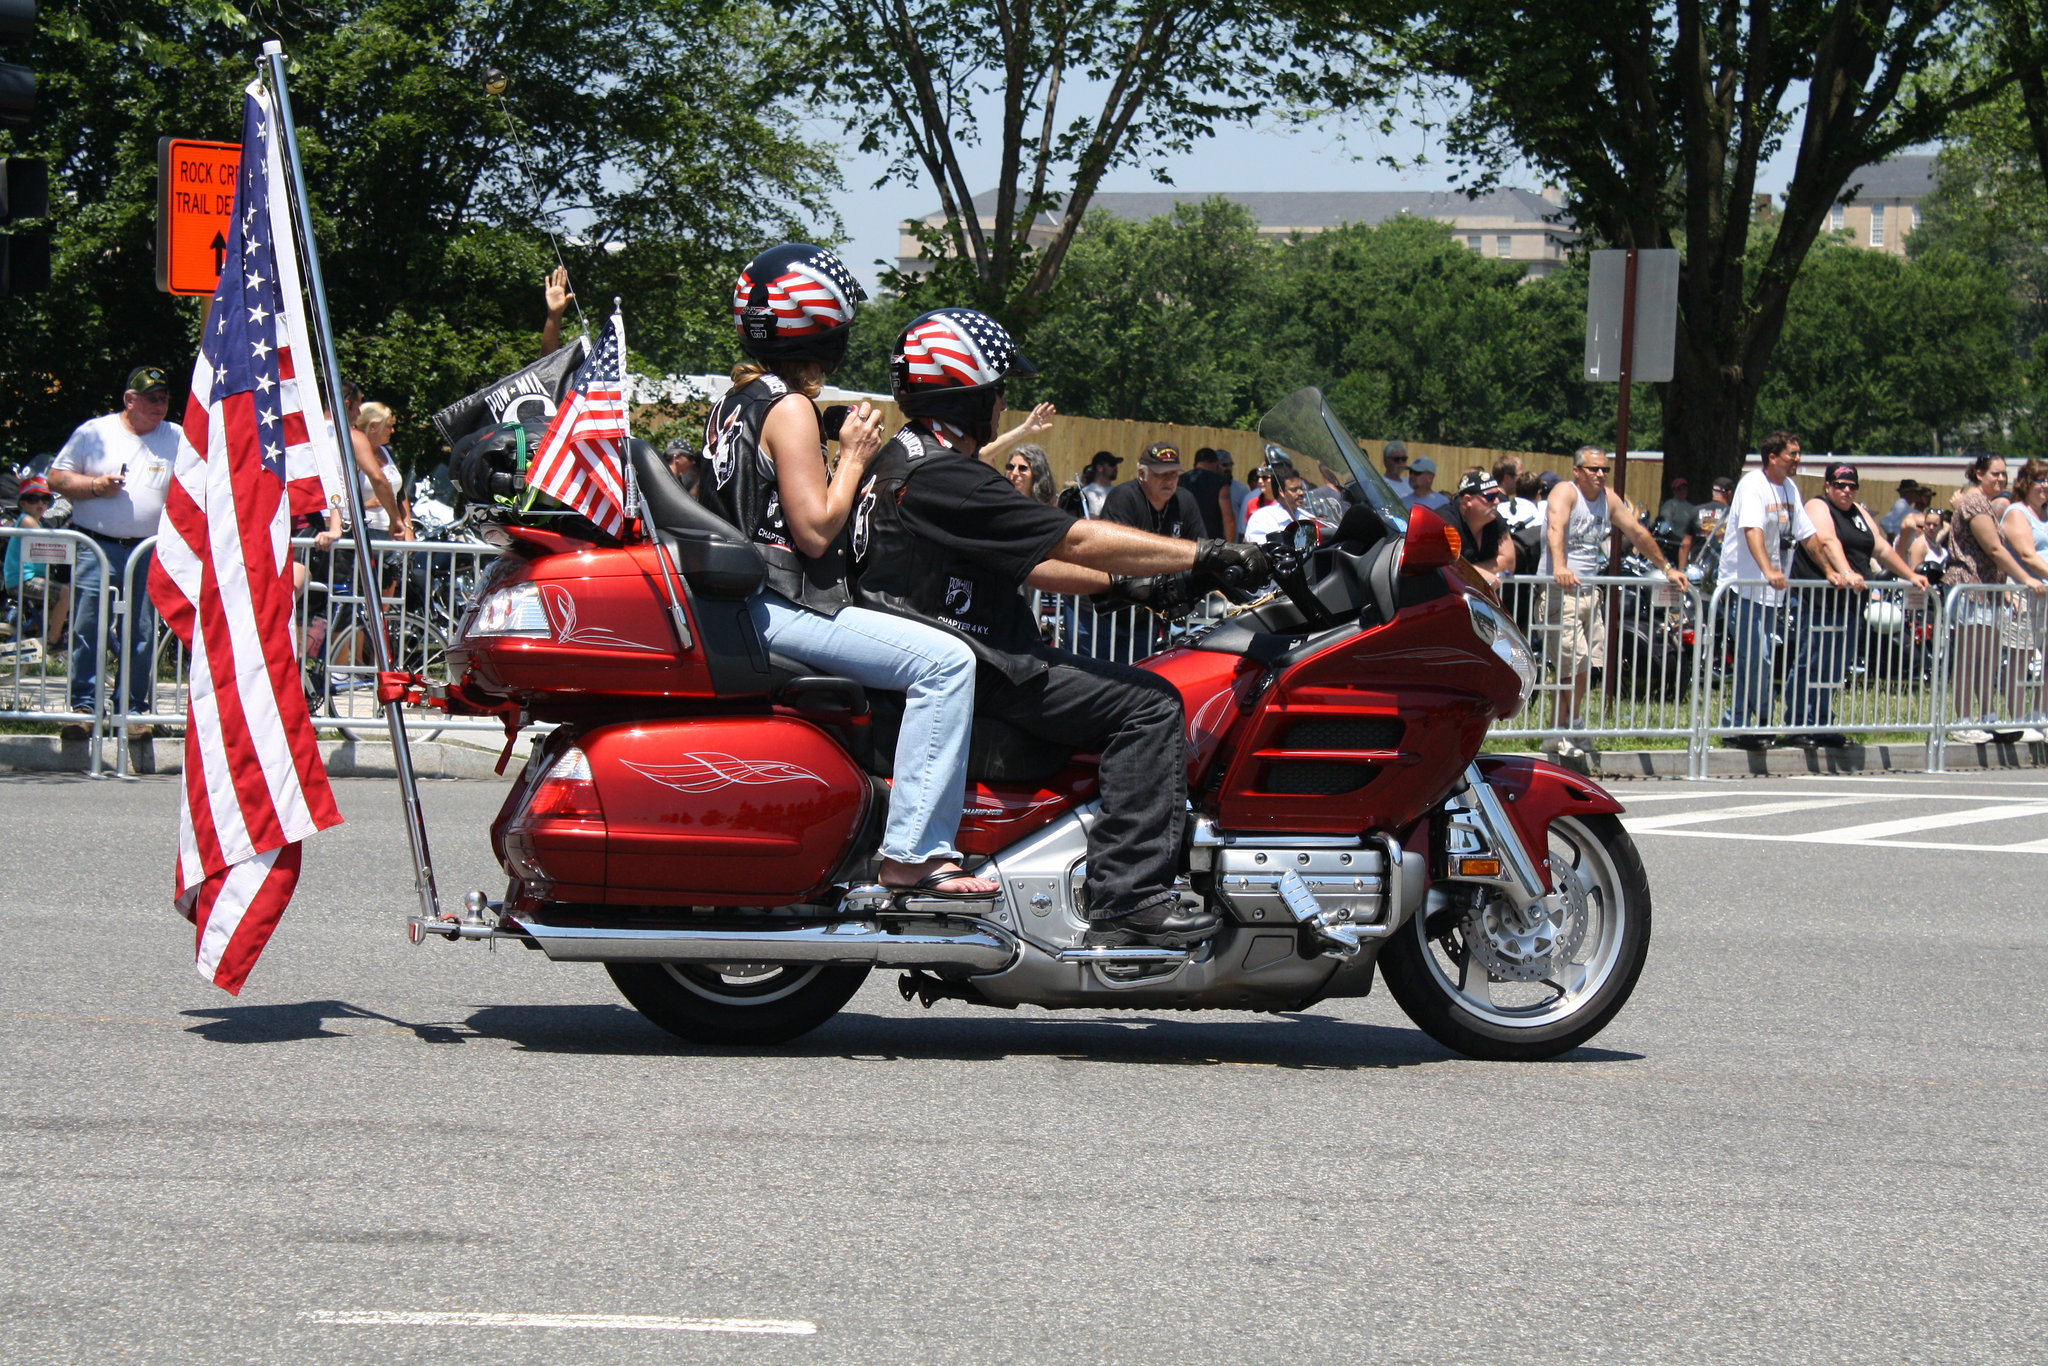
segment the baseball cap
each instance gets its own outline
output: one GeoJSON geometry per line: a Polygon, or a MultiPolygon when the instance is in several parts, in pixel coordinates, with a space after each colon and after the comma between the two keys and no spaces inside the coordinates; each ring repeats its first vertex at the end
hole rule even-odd
{"type": "Polygon", "coordinates": [[[1231,452],[1226,448],[1215,448],[1216,459],[1220,464],[1229,465],[1233,463],[1233,457],[1231,452]]]}
{"type": "Polygon", "coordinates": [[[46,478],[39,474],[32,474],[23,478],[18,485],[16,496],[17,501],[33,496],[52,497],[52,492],[46,478]]]}
{"type": "Polygon", "coordinates": [[[1844,462],[1834,462],[1825,467],[1824,480],[1830,483],[1846,481],[1851,482],[1861,482],[1855,465],[1844,462]]]}
{"type": "Polygon", "coordinates": [[[1736,482],[1731,476],[1719,476],[1714,481],[1712,487],[1715,491],[1732,492],[1735,488],[1736,482]]]}
{"type": "Polygon", "coordinates": [[[1464,476],[1457,489],[1458,495],[1491,496],[1500,493],[1500,485],[1490,474],[1482,471],[1473,471],[1464,476]]]}
{"type": "Polygon", "coordinates": [[[1675,475],[1668,481],[1671,487],[1675,488],[1682,487],[1690,489],[1690,480],[1685,475],[1675,475]]]}
{"type": "Polygon", "coordinates": [[[1410,471],[1416,473],[1425,473],[1434,474],[1437,468],[1435,462],[1430,457],[1424,456],[1410,462],[1410,471]]]}
{"type": "Polygon", "coordinates": [[[1172,468],[1178,470],[1181,466],[1181,454],[1177,446],[1170,442],[1161,441],[1152,443],[1146,447],[1139,457],[1139,463],[1144,466],[1159,468],[1172,468]]]}
{"type": "Polygon", "coordinates": [[[1537,483],[1542,490],[1548,491],[1564,481],[1562,476],[1555,471],[1547,470],[1538,476],[1537,483]]]}
{"type": "Polygon", "coordinates": [[[135,367],[128,375],[123,389],[141,394],[146,394],[159,391],[168,392],[169,386],[166,373],[162,367],[151,365],[135,367]]]}

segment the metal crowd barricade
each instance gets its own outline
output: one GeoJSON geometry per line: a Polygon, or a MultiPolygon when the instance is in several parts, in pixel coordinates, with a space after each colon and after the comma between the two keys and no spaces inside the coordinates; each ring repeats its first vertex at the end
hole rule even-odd
{"type": "Polygon", "coordinates": [[[1994,733],[2048,729],[2048,681],[2044,681],[2044,660],[2048,660],[2048,600],[2015,583],[1958,585],[1946,590],[1942,610],[1949,629],[1939,634],[1932,671],[1938,696],[1929,738],[1929,771],[1944,772],[1951,730],[1980,730],[1994,733]]]}
{"type": "Polygon", "coordinates": [[[99,566],[95,637],[101,661],[105,659],[109,630],[120,630],[115,620],[117,604],[108,556],[91,537],[77,530],[0,526],[0,552],[21,541],[18,572],[0,583],[0,684],[0,719],[31,722],[85,723],[89,729],[89,775],[98,779],[102,769],[101,743],[106,730],[107,670],[96,670],[92,717],[86,719],[73,710],[70,698],[70,628],[78,613],[74,582],[55,582],[60,568],[75,568],[81,555],[91,553],[99,566]],[[53,617],[64,617],[64,645],[52,650],[53,617]],[[30,562],[44,564],[45,573],[33,581],[21,578],[30,562]]]}
{"type": "Polygon", "coordinates": [[[1716,587],[1701,636],[1700,760],[1694,776],[1704,776],[1704,747],[1717,738],[1734,736],[1914,734],[1931,739],[1939,713],[1935,683],[1945,615],[1935,595],[1895,581],[1878,581],[1859,592],[1812,580],[1788,580],[1784,589],[1773,592],[1763,579],[1725,581],[1716,587]]]}
{"type": "MultiPolygon", "coordinates": [[[[302,684],[315,727],[354,738],[358,730],[376,731],[381,724],[366,577],[356,573],[354,547],[346,538],[323,550],[311,537],[291,541],[293,558],[305,575],[295,599],[293,627],[302,684]]],[[[484,565],[500,553],[495,547],[473,542],[372,541],[379,603],[392,644],[394,666],[437,683],[447,683],[447,648],[484,565]]],[[[152,709],[115,716],[114,725],[184,725],[189,694],[189,652],[157,617],[152,657],[152,709]]],[[[493,718],[458,718],[415,710],[422,732],[502,732],[501,724],[493,718]]],[[[124,596],[147,587],[134,581],[154,545],[153,538],[131,556],[124,596]]],[[[117,749],[117,772],[126,774],[126,746],[117,749]]],[[[120,697],[131,695],[124,672],[120,697]]]]}
{"type": "MultiPolygon", "coordinates": [[[[1762,604],[1761,579],[1721,583],[1708,601],[1658,580],[1627,576],[1588,577],[1575,592],[1541,576],[1509,576],[1500,585],[1501,604],[1525,632],[1544,669],[1520,715],[1493,727],[1495,737],[1669,737],[1687,741],[1689,776],[1705,777],[1707,748],[1719,737],[1746,735],[1911,735],[1927,744],[1929,770],[1942,771],[1951,727],[2006,732],[2048,727],[2048,601],[2011,584],[1960,586],[1942,595],[1883,580],[1858,593],[1819,582],[1791,581],[1776,604],[1762,604]]],[[[369,634],[372,577],[399,668],[445,683],[447,646],[495,547],[471,542],[373,542],[374,573],[360,576],[348,541],[323,550],[312,539],[295,539],[292,552],[305,574],[293,622],[307,702],[317,728],[352,735],[381,719],[369,634]]],[[[60,587],[45,578],[20,591],[0,583],[0,720],[88,722],[69,708],[70,653],[44,646],[60,587]]],[[[1053,643],[1099,659],[1135,663],[1220,618],[1229,604],[1214,595],[1184,622],[1170,623],[1138,608],[1100,610],[1086,597],[1033,593],[1033,606],[1053,643]]],[[[130,725],[184,725],[189,686],[187,652],[152,611],[150,705],[126,712],[111,704],[131,696],[131,653],[96,674],[90,772],[101,777],[100,740],[130,725]]],[[[23,537],[96,557],[100,580],[95,647],[104,662],[110,644],[128,639],[155,542],[140,545],[117,585],[102,547],[78,531],[0,527],[0,545],[23,537]]],[[[420,732],[500,732],[499,721],[421,712],[420,732]]],[[[115,773],[127,773],[129,748],[117,743],[115,773]]]]}
{"type": "Polygon", "coordinates": [[[1560,588],[1551,576],[1509,575],[1500,582],[1501,605],[1525,634],[1544,669],[1519,715],[1493,727],[1493,735],[1576,741],[1624,736],[1684,738],[1696,742],[1697,722],[1695,628],[1701,605],[1696,591],[1631,575],[1582,577],[1577,588],[1560,588]]]}

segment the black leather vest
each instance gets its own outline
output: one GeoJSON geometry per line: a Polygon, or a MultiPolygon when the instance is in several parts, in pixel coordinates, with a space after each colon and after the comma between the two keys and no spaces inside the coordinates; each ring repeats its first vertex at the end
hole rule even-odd
{"type": "Polygon", "coordinates": [[[1044,672],[1048,664],[1038,654],[1041,644],[1026,601],[1010,581],[913,532],[902,520],[899,509],[903,488],[928,462],[973,458],[949,450],[913,425],[906,425],[877,455],[851,521],[858,597],[862,605],[934,625],[964,640],[983,663],[1015,682],[1024,682],[1044,672]]]}
{"type": "Polygon", "coordinates": [[[791,602],[830,618],[849,605],[847,537],[843,528],[820,558],[805,557],[796,547],[783,514],[773,463],[760,446],[760,432],[770,409],[791,391],[779,377],[768,373],[722,398],[707,417],[704,449],[711,477],[698,479],[707,500],[743,532],[765,565],[767,586],[791,602]]]}

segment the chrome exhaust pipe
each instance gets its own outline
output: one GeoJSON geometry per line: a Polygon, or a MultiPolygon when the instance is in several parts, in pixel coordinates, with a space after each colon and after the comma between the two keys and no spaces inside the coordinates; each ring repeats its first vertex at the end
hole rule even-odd
{"type": "Polygon", "coordinates": [[[533,940],[553,961],[659,960],[681,962],[813,963],[848,964],[990,973],[1007,968],[1018,954],[1017,940],[983,922],[951,920],[811,922],[772,928],[631,927],[591,924],[547,924],[524,917],[507,917],[501,932],[533,940]]]}

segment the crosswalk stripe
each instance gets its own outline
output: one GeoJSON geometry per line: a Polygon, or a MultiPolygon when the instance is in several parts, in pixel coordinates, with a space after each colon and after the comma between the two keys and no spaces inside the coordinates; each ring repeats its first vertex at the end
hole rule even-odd
{"type": "Polygon", "coordinates": [[[1891,796],[1862,795],[1849,797],[1811,797],[1682,812],[1637,818],[1624,817],[1624,825],[1632,832],[1653,832],[1678,826],[1747,818],[1780,815],[1835,807],[1893,801],[1891,796]]]}
{"type": "Polygon", "coordinates": [[[1817,843],[1835,843],[1873,841],[1896,835],[1916,833],[1927,830],[2030,817],[2048,816],[2048,805],[2035,802],[1980,807],[1804,833],[1793,837],[1795,841],[1817,843]]]}
{"type": "Polygon", "coordinates": [[[2010,853],[2048,855],[2048,840],[2015,845],[1992,845],[1952,842],[1883,839],[1821,840],[1813,835],[1781,835],[1693,829],[1645,830],[1651,836],[1748,842],[1773,842],[1810,844],[1829,843],[1844,847],[1882,850],[1942,851],[2000,855],[2010,853]]]}

